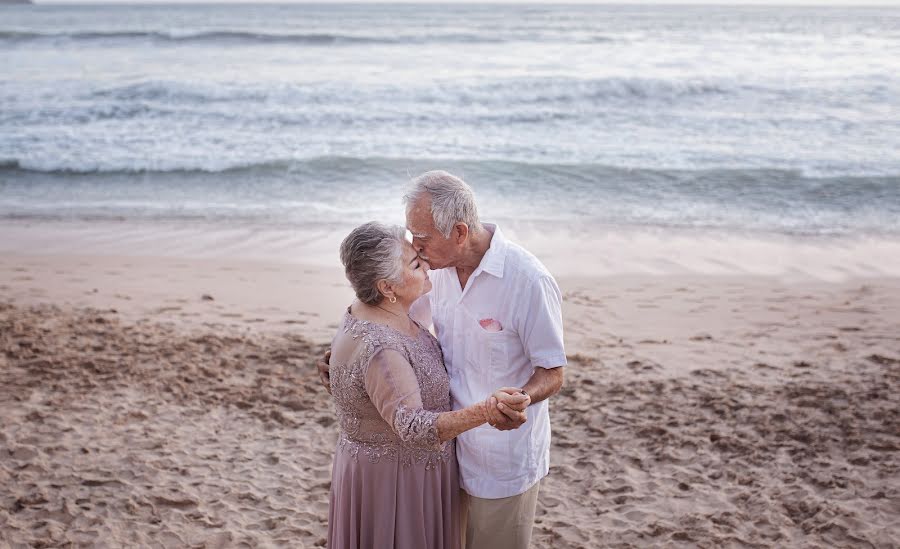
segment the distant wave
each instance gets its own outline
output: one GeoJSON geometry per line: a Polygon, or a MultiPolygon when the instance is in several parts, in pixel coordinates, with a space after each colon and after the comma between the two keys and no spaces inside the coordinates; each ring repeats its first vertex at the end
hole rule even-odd
{"type": "Polygon", "coordinates": [[[69,175],[146,175],[239,174],[250,172],[263,172],[334,171],[371,173],[371,171],[405,173],[411,168],[424,165],[463,164],[491,172],[513,173],[517,172],[549,170],[557,174],[584,170],[609,174],[617,172],[633,173],[635,169],[592,164],[532,163],[502,160],[454,159],[428,159],[338,156],[320,156],[303,159],[269,159],[258,162],[242,163],[223,163],[219,165],[203,167],[189,166],[176,166],[153,169],[107,166],[103,167],[71,164],[63,165],[14,158],[0,159],[0,174],[23,173],[69,175]]]}
{"type": "Polygon", "coordinates": [[[129,168],[110,166],[64,165],[36,162],[31,160],[15,159],[0,159],[0,174],[24,173],[70,175],[111,174],[125,175],[144,174],[189,174],[206,173],[210,174],[262,170],[284,170],[303,161],[283,160],[278,160],[247,164],[224,164],[220,166],[205,168],[175,166],[161,169],[129,168]]]}
{"type": "MultiPolygon", "coordinates": [[[[0,31],[0,41],[21,42],[56,40],[87,41],[118,40],[127,40],[181,43],[204,43],[287,44],[324,45],[353,44],[406,44],[429,43],[500,43],[518,40],[542,40],[542,37],[533,35],[513,35],[502,37],[483,34],[461,33],[445,33],[420,35],[410,34],[406,35],[384,36],[324,33],[271,33],[234,30],[176,33],[161,31],[99,31],[64,32],[54,33],[50,32],[0,31]]],[[[578,42],[599,43],[613,42],[613,38],[597,35],[583,39],[578,42]]]]}
{"type": "Polygon", "coordinates": [[[643,103],[687,101],[745,94],[749,97],[778,93],[780,90],[750,89],[732,82],[701,79],[599,78],[592,79],[524,77],[473,83],[461,82],[454,86],[401,87],[388,85],[350,88],[300,83],[269,86],[252,84],[150,80],[71,91],[65,89],[49,91],[52,95],[45,96],[46,106],[37,112],[30,103],[17,98],[7,103],[0,115],[0,121],[17,121],[80,122],[94,119],[129,118],[169,113],[181,107],[189,107],[194,115],[228,115],[236,119],[247,117],[258,121],[262,115],[293,124],[298,113],[326,120],[328,110],[297,111],[309,106],[370,104],[380,117],[390,112],[397,120],[409,116],[448,116],[434,105],[458,106],[460,110],[452,115],[457,122],[473,116],[476,122],[502,123],[539,122],[579,117],[579,108],[586,116],[594,106],[601,106],[609,102],[643,103]],[[228,111],[212,105],[221,103],[247,104],[228,111]],[[379,104],[388,105],[405,104],[407,109],[379,109],[379,104]],[[470,109],[472,105],[497,108],[491,111],[470,109]],[[260,104],[284,108],[268,108],[264,114],[260,113],[260,104]]]}
{"type": "Polygon", "coordinates": [[[321,33],[299,34],[275,34],[238,31],[223,31],[188,33],[171,33],[159,31],[152,32],[136,31],[94,31],[67,33],[47,33],[0,31],[0,40],[17,41],[35,41],[51,39],[66,39],[76,41],[123,40],[127,39],[172,42],[238,42],[267,44],[276,43],[295,43],[306,44],[365,43],[393,42],[396,40],[359,36],[321,33]]]}
{"type": "Polygon", "coordinates": [[[342,202],[356,217],[361,209],[383,207],[385,193],[399,193],[407,178],[430,169],[447,169],[473,182],[498,215],[515,219],[605,223],[611,225],[761,231],[801,235],[900,234],[900,174],[888,176],[811,177],[794,170],[746,168],[697,170],[650,168],[627,168],[591,163],[533,163],[502,160],[322,156],[304,159],[276,159],[244,164],[225,164],[198,169],[180,167],[152,170],[104,169],[87,166],[47,167],[12,158],[0,162],[0,219],[93,219],[244,220],[263,223],[330,222],[344,218],[327,205],[342,202]]]}
{"type": "MultiPolygon", "coordinates": [[[[429,160],[368,157],[321,156],[305,159],[274,159],[248,163],[223,163],[219,165],[202,167],[188,166],[174,166],[155,169],[129,168],[110,166],[66,165],[50,164],[15,158],[0,159],[0,176],[38,174],[67,176],[80,175],[119,175],[123,176],[138,175],[185,176],[208,174],[239,175],[264,172],[285,174],[289,172],[294,174],[324,172],[369,173],[373,170],[404,173],[406,168],[418,165],[429,160]]],[[[430,162],[459,162],[455,161],[432,160],[430,162]]]]}
{"type": "Polygon", "coordinates": [[[223,162],[215,165],[199,166],[171,166],[152,169],[115,166],[61,165],[14,158],[0,159],[0,176],[17,174],[80,175],[140,175],[185,176],[207,174],[217,174],[242,176],[248,173],[269,173],[275,175],[294,175],[324,173],[360,174],[369,178],[371,174],[412,175],[421,171],[448,166],[458,167],[473,175],[511,180],[569,181],[573,183],[620,179],[671,182],[694,180],[707,187],[715,181],[728,183],[733,181],[735,186],[749,186],[758,181],[777,187],[799,181],[806,181],[816,184],[816,192],[824,192],[829,182],[856,182],[855,188],[870,191],[885,187],[900,193],[900,174],[886,175],[862,175],[817,177],[806,175],[801,171],[775,168],[755,168],[673,169],[654,167],[635,168],[594,163],[527,162],[493,159],[319,156],[307,158],[264,159],[258,162],[234,163],[223,162]]]}

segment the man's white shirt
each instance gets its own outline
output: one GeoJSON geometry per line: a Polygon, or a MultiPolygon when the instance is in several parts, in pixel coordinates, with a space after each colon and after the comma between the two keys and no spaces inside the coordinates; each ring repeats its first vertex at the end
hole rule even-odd
{"type": "MultiPolygon", "coordinates": [[[[430,304],[431,320],[442,349],[449,376],[454,410],[483,401],[499,387],[523,387],[531,377],[535,368],[553,368],[566,365],[561,308],[561,295],[555,280],[537,258],[519,246],[506,240],[497,226],[484,224],[493,234],[489,249],[462,289],[455,267],[428,272],[433,285],[430,293],[413,306],[413,316],[421,315],[430,304]],[[499,322],[502,331],[488,331],[480,321],[490,319],[499,322]]],[[[456,439],[461,486],[472,496],[491,499],[513,496],[523,493],[549,472],[550,427],[548,401],[544,400],[527,408],[528,420],[522,427],[509,431],[499,431],[487,424],[462,434],[456,439]]]]}

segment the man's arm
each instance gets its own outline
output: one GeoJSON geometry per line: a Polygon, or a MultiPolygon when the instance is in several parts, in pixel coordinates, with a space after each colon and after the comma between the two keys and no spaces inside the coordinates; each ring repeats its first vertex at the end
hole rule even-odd
{"type": "Polygon", "coordinates": [[[563,341],[562,298],[559,288],[551,276],[546,275],[534,280],[528,291],[528,298],[522,302],[526,308],[518,317],[517,329],[524,348],[534,368],[533,374],[522,388],[530,398],[526,400],[525,406],[517,406],[508,402],[503,402],[502,395],[498,402],[497,413],[491,416],[491,423],[503,430],[516,429],[528,420],[524,410],[528,405],[542,401],[557,393],[561,388],[564,380],[563,367],[567,364],[563,341]]]}
{"type": "Polygon", "coordinates": [[[530,398],[529,404],[538,403],[558,393],[562,387],[564,382],[564,367],[561,366],[553,368],[536,368],[534,374],[522,388],[530,398]]]}

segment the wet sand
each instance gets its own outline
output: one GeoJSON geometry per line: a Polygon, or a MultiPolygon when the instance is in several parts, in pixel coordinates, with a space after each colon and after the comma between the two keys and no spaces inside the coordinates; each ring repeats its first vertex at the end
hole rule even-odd
{"type": "MultiPolygon", "coordinates": [[[[312,360],[321,353],[350,294],[337,269],[325,266],[242,260],[54,254],[0,254],[0,529],[0,541],[18,546],[312,547],[324,545],[331,457],[336,432],[330,400],[316,380],[312,360]]],[[[666,276],[620,275],[599,277],[561,276],[570,365],[564,390],[550,402],[553,439],[551,474],[542,486],[534,547],[897,547],[900,538],[900,278],[850,278],[837,282],[755,276],[683,274],[666,276]]]]}

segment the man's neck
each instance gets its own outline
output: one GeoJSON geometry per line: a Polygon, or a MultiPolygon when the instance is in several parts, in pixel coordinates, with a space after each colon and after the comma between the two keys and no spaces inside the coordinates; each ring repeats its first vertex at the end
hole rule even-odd
{"type": "Polygon", "coordinates": [[[481,225],[481,230],[474,234],[472,234],[467,243],[467,247],[460,261],[456,266],[456,271],[462,288],[465,288],[467,281],[472,274],[478,267],[490,247],[491,242],[493,235],[484,225],[481,225]]]}

